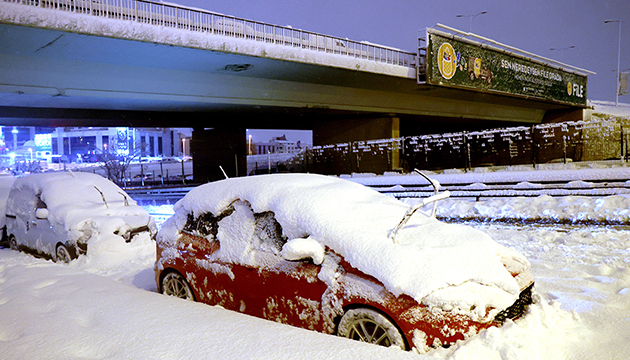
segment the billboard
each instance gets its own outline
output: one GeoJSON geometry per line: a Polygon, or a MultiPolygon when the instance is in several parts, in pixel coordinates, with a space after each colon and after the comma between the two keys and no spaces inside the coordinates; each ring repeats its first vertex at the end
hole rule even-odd
{"type": "Polygon", "coordinates": [[[37,151],[43,151],[52,152],[52,134],[35,134],[34,139],[36,150],[37,151]]]}
{"type": "Polygon", "coordinates": [[[426,83],[431,85],[444,86],[484,92],[491,92],[581,106],[586,106],[586,92],[587,78],[585,74],[563,70],[558,67],[547,65],[536,59],[516,54],[508,49],[504,49],[450,35],[431,29],[427,29],[426,68],[426,83]]]}
{"type": "Polygon", "coordinates": [[[129,155],[129,145],[128,140],[129,132],[129,128],[125,127],[117,127],[116,130],[116,141],[115,143],[117,155],[129,155]]]}

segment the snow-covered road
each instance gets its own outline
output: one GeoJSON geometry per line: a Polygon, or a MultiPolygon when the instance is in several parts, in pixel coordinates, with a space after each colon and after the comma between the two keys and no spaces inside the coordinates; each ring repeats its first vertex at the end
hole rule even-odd
{"type": "Polygon", "coordinates": [[[440,209],[441,216],[457,218],[473,212],[491,222],[474,224],[502,244],[515,248],[530,260],[536,281],[537,302],[523,319],[484,331],[477,336],[450,348],[433,351],[426,356],[363,344],[254,318],[206,305],[186,302],[157,294],[153,275],[154,249],[133,249],[133,255],[116,253],[119,249],[101,252],[100,257],[79,259],[68,265],[57,264],[5,249],[0,249],[0,359],[280,359],[363,359],[374,358],[399,359],[437,358],[456,359],[626,359],[630,351],[630,231],[614,227],[580,226],[561,227],[528,225],[512,226],[492,224],[492,219],[517,218],[543,214],[569,222],[577,216],[596,217],[603,213],[614,218],[627,218],[628,200],[624,196],[611,198],[530,198],[490,199],[478,202],[447,200],[440,209]]]}
{"type": "MultiPolygon", "coordinates": [[[[184,359],[192,358],[225,359],[259,358],[360,359],[379,357],[402,359],[420,357],[414,354],[379,348],[257,319],[206,305],[189,303],[155,294],[152,254],[145,253],[129,263],[108,262],[104,259],[76,261],[67,267],[2,248],[0,257],[0,358],[11,359],[151,359],[155,358],[184,359]]],[[[624,359],[630,352],[630,232],[603,228],[561,229],[480,225],[481,229],[503,244],[515,247],[532,261],[539,301],[525,318],[496,329],[492,329],[452,348],[432,352],[430,357],[456,359],[624,359]]]]}

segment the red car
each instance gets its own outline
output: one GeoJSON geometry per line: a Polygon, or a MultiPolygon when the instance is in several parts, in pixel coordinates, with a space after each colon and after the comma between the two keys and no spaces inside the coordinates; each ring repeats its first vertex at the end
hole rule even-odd
{"type": "Polygon", "coordinates": [[[302,174],[278,174],[229,179],[197,187],[175,205],[175,213],[159,231],[157,245],[156,280],[160,293],[198,301],[274,321],[381,345],[426,352],[432,347],[446,346],[474,335],[481,330],[521,316],[532,299],[533,280],[527,260],[514,251],[498,245],[484,233],[467,226],[442,223],[397,200],[352,182],[326,176],[302,174]]]}

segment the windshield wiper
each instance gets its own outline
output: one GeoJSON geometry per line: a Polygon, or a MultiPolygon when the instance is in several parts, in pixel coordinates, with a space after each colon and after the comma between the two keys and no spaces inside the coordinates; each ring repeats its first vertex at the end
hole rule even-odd
{"type": "Polygon", "coordinates": [[[389,237],[394,243],[397,243],[395,239],[398,232],[403,228],[414,213],[421,208],[430,203],[434,203],[431,215],[431,217],[435,217],[437,208],[437,201],[445,199],[450,196],[450,192],[446,191],[442,193],[439,193],[439,189],[440,185],[438,181],[430,178],[428,176],[417,169],[414,169],[414,171],[422,176],[430,182],[434,189],[434,195],[423,199],[421,203],[410,207],[403,217],[403,218],[396,227],[390,232],[389,237]]]}

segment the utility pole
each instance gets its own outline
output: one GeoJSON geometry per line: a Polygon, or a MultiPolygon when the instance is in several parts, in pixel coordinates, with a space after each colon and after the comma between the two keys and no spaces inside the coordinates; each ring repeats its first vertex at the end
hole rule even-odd
{"type": "Polygon", "coordinates": [[[605,20],[604,23],[610,23],[617,22],[619,27],[618,42],[618,49],[617,70],[616,87],[615,94],[616,98],[615,103],[616,108],[618,106],[618,102],[620,86],[620,64],[621,42],[621,34],[622,20],[610,19],[609,20],[605,20]]]}

